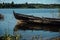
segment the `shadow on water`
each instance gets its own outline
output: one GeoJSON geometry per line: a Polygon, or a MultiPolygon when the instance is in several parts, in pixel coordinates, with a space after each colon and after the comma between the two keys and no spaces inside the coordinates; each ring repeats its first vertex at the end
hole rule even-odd
{"type": "Polygon", "coordinates": [[[22,24],[16,24],[14,30],[14,31],[23,30],[42,30],[55,32],[60,32],[60,26],[54,25],[56,26],[52,25],[48,25],[35,23],[26,23],[22,24]]]}

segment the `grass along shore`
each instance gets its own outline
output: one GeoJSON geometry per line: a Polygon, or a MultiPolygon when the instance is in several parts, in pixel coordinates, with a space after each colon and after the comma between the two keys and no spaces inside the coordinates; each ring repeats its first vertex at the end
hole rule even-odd
{"type": "MultiPolygon", "coordinates": [[[[9,34],[7,33],[9,32],[4,32],[6,33],[2,36],[0,36],[0,40],[25,40],[27,39],[23,39],[23,38],[22,34],[18,33],[14,33],[13,35],[9,34]]],[[[43,38],[41,34],[39,35],[35,35],[31,37],[31,40],[60,40],[60,36],[51,38],[43,38]]]]}

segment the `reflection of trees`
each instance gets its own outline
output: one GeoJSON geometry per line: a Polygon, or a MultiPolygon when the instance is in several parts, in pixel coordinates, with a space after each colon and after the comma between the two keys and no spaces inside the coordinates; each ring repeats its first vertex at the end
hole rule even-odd
{"type": "Polygon", "coordinates": [[[53,19],[54,18],[58,18],[59,17],[56,17],[60,15],[57,13],[54,12],[56,11],[51,11],[51,13],[50,13],[53,19]]]}
{"type": "Polygon", "coordinates": [[[55,15],[54,11],[51,11],[52,18],[56,17],[53,15],[55,15]]]}
{"type": "Polygon", "coordinates": [[[56,13],[53,12],[55,11],[51,11],[51,13],[50,13],[54,19],[55,17],[60,18],[60,9],[59,7],[57,15],[56,13]]]}
{"type": "Polygon", "coordinates": [[[58,10],[58,18],[60,18],[60,7],[58,10]]]}

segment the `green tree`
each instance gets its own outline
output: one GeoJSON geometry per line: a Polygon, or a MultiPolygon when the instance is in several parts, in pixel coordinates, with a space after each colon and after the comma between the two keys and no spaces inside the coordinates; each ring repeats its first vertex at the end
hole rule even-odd
{"type": "Polygon", "coordinates": [[[27,1],[25,4],[28,5],[27,1]]]}
{"type": "Polygon", "coordinates": [[[2,4],[2,8],[4,8],[5,7],[5,3],[3,2],[2,4]]]}
{"type": "Polygon", "coordinates": [[[11,4],[10,8],[11,6],[11,8],[14,7],[14,2],[12,0],[11,4]]]}
{"type": "Polygon", "coordinates": [[[14,5],[14,2],[12,0],[11,4],[14,5]]]}
{"type": "Polygon", "coordinates": [[[3,4],[4,6],[4,1],[3,4]]]}

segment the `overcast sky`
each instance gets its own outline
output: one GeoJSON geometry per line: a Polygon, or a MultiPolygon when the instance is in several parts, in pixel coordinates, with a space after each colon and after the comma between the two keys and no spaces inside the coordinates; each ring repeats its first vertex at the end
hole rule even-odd
{"type": "Polygon", "coordinates": [[[14,1],[14,3],[27,3],[25,2],[32,3],[38,3],[49,4],[55,4],[53,3],[58,4],[60,4],[60,0],[0,0],[0,3],[4,2],[8,3],[12,3],[10,2],[14,1]]]}

